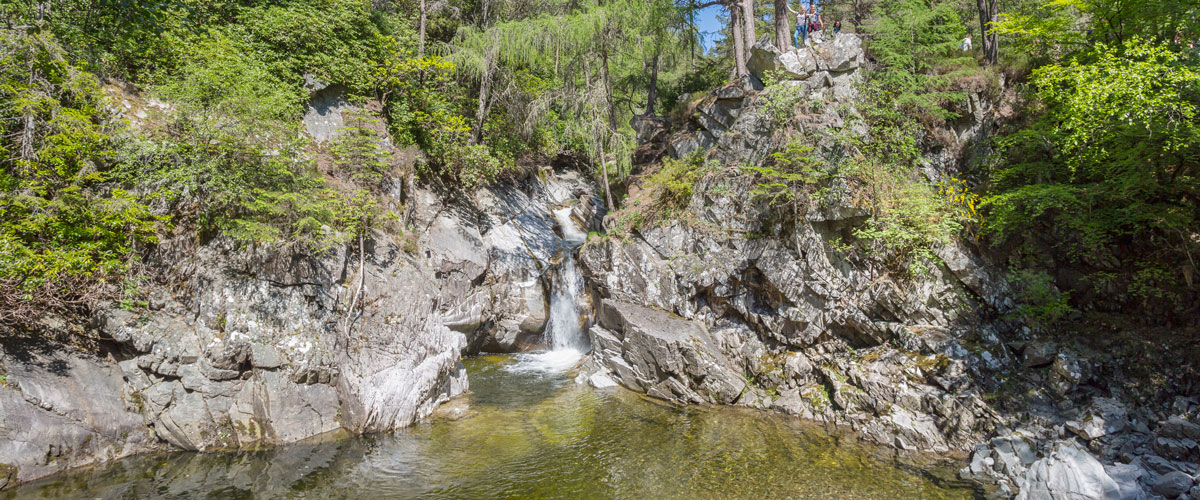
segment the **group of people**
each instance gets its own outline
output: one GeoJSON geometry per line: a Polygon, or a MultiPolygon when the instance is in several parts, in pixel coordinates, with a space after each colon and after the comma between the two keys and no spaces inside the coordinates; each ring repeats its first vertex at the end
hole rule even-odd
{"type": "MultiPolygon", "coordinates": [[[[822,17],[814,5],[812,0],[810,0],[807,9],[801,7],[800,11],[793,10],[789,2],[787,9],[796,16],[797,25],[793,41],[795,46],[799,47],[806,44],[810,33],[822,30],[822,17]]],[[[832,27],[834,34],[839,33],[841,28],[841,21],[836,21],[832,27]]]]}

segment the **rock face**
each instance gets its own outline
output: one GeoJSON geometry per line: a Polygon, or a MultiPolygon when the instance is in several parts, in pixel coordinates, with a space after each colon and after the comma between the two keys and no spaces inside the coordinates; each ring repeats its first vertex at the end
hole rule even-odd
{"type": "Polygon", "coordinates": [[[592,328],[595,366],[628,388],[676,401],[734,404],[771,409],[858,429],[867,437],[899,448],[935,451],[966,450],[991,432],[998,422],[971,381],[987,364],[964,347],[969,343],[996,359],[1006,355],[997,333],[1004,325],[982,319],[1007,307],[1008,285],[966,244],[947,245],[936,250],[942,263],[925,275],[909,279],[883,271],[866,256],[851,256],[837,250],[834,245],[868,214],[850,201],[800,206],[794,225],[753,198],[754,180],[737,173],[736,165],[761,164],[786,139],[775,133],[780,123],[765,106],[775,92],[795,93],[797,116],[788,124],[824,145],[833,128],[853,128],[855,86],[865,59],[859,38],[844,34],[817,46],[781,53],[764,40],[754,47],[750,66],[756,77],[775,76],[776,84],[760,92],[747,82],[723,87],[701,101],[684,128],[670,140],[674,154],[685,155],[705,147],[708,159],[734,168],[702,179],[693,189],[687,213],[668,224],[636,230],[629,237],[594,240],[581,250],[581,260],[604,303],[596,326],[592,328]]]}
{"type": "MultiPolygon", "coordinates": [[[[854,87],[868,64],[856,36],[840,36],[812,47],[781,53],[764,40],[753,48],[750,68],[754,76],[687,102],[694,107],[666,143],[678,158],[699,152],[726,169],[703,177],[693,188],[686,211],[664,224],[640,228],[626,236],[591,240],[581,251],[581,261],[603,305],[591,334],[595,348],[583,379],[606,376],[635,391],[678,402],[733,404],[779,411],[855,429],[866,438],[903,449],[972,453],[962,477],[991,485],[997,496],[1035,499],[1133,498],[1191,494],[1197,449],[1194,401],[1177,402],[1178,416],[1127,410],[1117,395],[1098,390],[1095,364],[1066,346],[1032,339],[1029,329],[1001,320],[1013,306],[1011,289],[996,266],[970,245],[960,241],[933,249],[938,261],[926,274],[901,276],[861,253],[847,252],[838,245],[869,214],[851,201],[802,202],[786,215],[754,200],[754,181],[736,167],[763,164],[784,145],[783,127],[805,136],[825,158],[836,158],[830,131],[857,134],[854,87]],[[997,391],[999,376],[1030,379],[1036,396],[1013,414],[996,410],[982,396],[997,391]],[[794,117],[772,117],[781,98],[793,99],[794,117]],[[755,77],[773,84],[759,91],[755,77]]],[[[949,144],[922,139],[926,178],[956,175],[994,127],[991,104],[974,93],[948,132],[949,144]]]]}
{"type": "Polygon", "coordinates": [[[31,354],[6,345],[0,357],[0,372],[7,376],[0,390],[0,477],[25,482],[63,469],[160,447],[194,450],[246,449],[296,441],[340,429],[355,433],[387,431],[429,416],[436,406],[468,388],[460,354],[483,347],[510,351],[536,344],[546,320],[548,280],[542,279],[566,248],[550,210],[567,207],[579,227],[590,227],[600,217],[592,183],[576,173],[545,170],[538,176],[480,191],[470,203],[447,203],[430,191],[411,192],[411,223],[418,235],[369,234],[360,255],[355,245],[339,245],[319,256],[296,250],[241,247],[222,237],[198,246],[190,235],[163,241],[148,264],[167,278],[148,292],[149,307],[143,310],[103,309],[96,319],[98,337],[110,338],[105,359],[80,353],[31,354]]]}
{"type": "Polygon", "coordinates": [[[735,404],[746,386],[745,378],[732,370],[733,365],[714,344],[711,337],[702,324],[673,317],[665,312],[618,301],[606,300],[600,305],[599,323],[591,328],[594,349],[604,364],[622,384],[655,397],[698,403],[735,404]]]}
{"type": "Polygon", "coordinates": [[[1124,498],[1118,485],[1105,470],[1101,463],[1085,450],[1072,443],[1058,443],[1050,455],[1035,462],[1026,470],[1021,478],[1018,500],[1042,499],[1059,500],[1092,499],[1116,500],[1124,498]]]}
{"type": "Polygon", "coordinates": [[[3,345],[3,356],[18,356],[23,362],[5,364],[5,384],[0,385],[0,489],[12,482],[44,476],[62,469],[88,464],[98,459],[117,459],[146,449],[154,443],[153,433],[145,427],[135,405],[124,397],[125,388],[121,372],[111,361],[69,349],[51,351],[24,346],[10,338],[3,345]]]}

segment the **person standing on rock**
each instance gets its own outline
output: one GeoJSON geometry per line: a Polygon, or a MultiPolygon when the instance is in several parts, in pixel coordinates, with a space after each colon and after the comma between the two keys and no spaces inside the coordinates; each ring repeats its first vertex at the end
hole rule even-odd
{"type": "Polygon", "coordinates": [[[807,11],[802,8],[799,12],[792,9],[790,5],[786,5],[790,13],[796,14],[797,24],[796,34],[794,42],[797,47],[806,45],[809,32],[813,25],[819,25],[819,16],[816,12],[815,8],[810,0],[807,11]]]}
{"type": "Polygon", "coordinates": [[[801,46],[806,42],[808,30],[808,27],[806,23],[806,15],[803,7],[799,12],[791,8],[790,3],[785,4],[788,11],[796,16],[796,30],[793,39],[793,45],[797,47],[801,46]]]}

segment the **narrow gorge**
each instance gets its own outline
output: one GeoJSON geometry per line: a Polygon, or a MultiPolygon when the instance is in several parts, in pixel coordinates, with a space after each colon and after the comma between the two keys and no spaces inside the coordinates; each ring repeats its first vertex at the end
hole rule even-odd
{"type": "MultiPolygon", "coordinates": [[[[949,192],[953,210],[977,210],[967,186],[1012,150],[996,146],[1001,133],[1023,120],[1015,110],[1026,97],[1000,72],[960,84],[963,100],[942,100],[952,118],[923,117],[912,148],[915,180],[867,183],[870,149],[888,138],[866,124],[872,103],[897,98],[867,83],[883,68],[865,34],[824,29],[795,49],[770,34],[743,45],[745,73],[710,89],[673,94],[670,114],[634,113],[627,168],[603,150],[594,159],[567,151],[525,155],[516,169],[461,190],[442,177],[422,177],[434,162],[414,147],[394,143],[395,126],[361,116],[400,117],[410,109],[354,95],[357,80],[328,84],[305,73],[301,135],[313,170],[337,183],[367,185],[378,215],[302,220],[320,247],[247,240],[225,226],[164,225],[136,265],[137,285],[82,309],[52,309],[0,334],[0,498],[613,498],[1134,499],[1200,500],[1200,353],[1195,320],[1139,325],[1116,313],[1073,310],[1057,329],[1023,315],[1029,284],[1013,263],[1034,245],[988,245],[978,227],[953,225],[947,236],[904,233],[906,251],[878,243],[892,226],[879,222],[880,206],[930,225],[944,221],[941,212],[923,212],[905,181],[949,192]],[[356,136],[380,138],[381,152],[406,160],[405,175],[338,175],[340,148],[356,136]],[[628,168],[628,175],[612,183],[608,169],[628,168]]],[[[138,134],[165,128],[174,105],[115,79],[102,84],[110,112],[138,134]]],[[[508,89],[478,108],[511,106],[515,90],[550,84],[517,71],[508,89]]],[[[456,121],[463,145],[501,147],[467,133],[486,128],[456,121]]],[[[513,62],[483,52],[481,75],[513,62]]],[[[280,212],[307,213],[303,203],[283,197],[280,212]]],[[[177,207],[153,198],[148,209],[162,217],[177,207]]],[[[411,84],[392,84],[388,93],[421,95],[411,84]]],[[[420,48],[425,51],[426,5],[420,2],[420,48]]],[[[423,76],[436,62],[403,67],[423,76]]],[[[438,3],[436,15],[464,15],[438,3]]],[[[602,90],[588,82],[579,95],[602,90]]]]}

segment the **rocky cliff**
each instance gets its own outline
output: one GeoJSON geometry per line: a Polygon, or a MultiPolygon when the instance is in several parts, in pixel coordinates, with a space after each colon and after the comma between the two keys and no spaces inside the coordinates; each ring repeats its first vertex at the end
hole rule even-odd
{"type": "MultiPolygon", "coordinates": [[[[1196,466],[1200,453],[1196,384],[1183,376],[1163,382],[1169,400],[1133,398],[1130,359],[1045,339],[1027,327],[1005,320],[1013,295],[998,262],[965,239],[936,247],[937,266],[920,275],[897,274],[872,254],[848,252],[840,244],[869,214],[848,198],[831,203],[807,202],[787,219],[751,194],[757,182],[738,167],[762,162],[788,139],[768,109],[773,92],[799,92],[803,104],[792,123],[826,158],[840,154],[829,131],[868,132],[856,122],[857,90],[872,64],[859,38],[845,35],[785,53],[762,41],[753,48],[750,76],[685,103],[687,112],[665,130],[660,120],[640,119],[638,137],[679,158],[698,152],[721,167],[698,180],[680,217],[623,234],[592,235],[577,254],[591,294],[587,323],[592,349],[577,380],[599,386],[615,383],[656,398],[690,404],[728,404],[777,411],[842,427],[897,449],[939,452],[970,460],[960,475],[987,485],[998,498],[1200,498],[1196,466]]],[[[257,448],[327,433],[384,431],[411,424],[469,386],[459,358],[463,354],[537,349],[548,317],[551,278],[568,250],[553,213],[567,207],[579,227],[597,229],[604,215],[595,184],[573,170],[544,167],[525,177],[458,198],[413,186],[390,186],[392,209],[407,214],[404,234],[372,233],[363,242],[316,255],[299,249],[239,245],[223,237],[205,241],[183,234],[167,238],[147,260],[157,279],[144,309],[128,310],[110,304],[84,324],[50,317],[43,322],[65,342],[54,346],[7,334],[0,347],[0,486],[156,448],[211,450],[257,448]],[[68,341],[82,329],[95,341],[81,349],[68,341]]],[[[997,121],[995,103],[973,93],[940,139],[922,138],[927,180],[962,173],[985,148],[997,121]]],[[[309,130],[319,138],[337,134],[337,121],[325,116],[350,106],[327,91],[316,94],[309,130]]],[[[1160,360],[1171,353],[1147,350],[1160,360]]]]}
{"type": "MultiPolygon", "coordinates": [[[[362,253],[347,245],[319,255],[297,249],[238,245],[224,237],[199,243],[193,235],[180,235],[163,242],[150,256],[146,266],[162,278],[147,292],[148,308],[135,310],[103,306],[91,325],[73,326],[102,341],[88,350],[7,336],[0,350],[0,467],[0,485],[37,478],[64,469],[157,448],[196,450],[246,449],[296,441],[340,429],[355,433],[384,431],[411,424],[469,386],[459,355],[476,350],[513,351],[536,346],[547,317],[549,281],[565,248],[551,211],[567,207],[584,228],[598,218],[594,184],[577,173],[545,168],[527,178],[482,190],[468,200],[447,201],[432,191],[416,188],[404,194],[412,228],[406,236],[375,231],[365,239],[362,253]]],[[[70,323],[47,320],[47,329],[64,328],[70,323]]]]}
{"type": "MultiPolygon", "coordinates": [[[[723,167],[694,186],[684,214],[617,236],[590,239],[580,256],[599,298],[599,312],[592,328],[593,354],[580,379],[608,380],[654,397],[688,403],[732,404],[776,410],[856,430],[867,438],[895,447],[971,456],[961,476],[988,484],[995,496],[1029,498],[1172,498],[1200,493],[1194,486],[1199,450],[1187,433],[1196,428],[1197,400],[1180,396],[1171,410],[1126,411],[1133,401],[1100,397],[1121,392],[1120,374],[1104,381],[1091,374],[1128,361],[1099,355],[1089,361],[1073,348],[1043,340],[1027,327],[1004,320],[1013,306],[1012,293],[999,264],[964,239],[932,249],[940,262],[930,272],[915,276],[897,272],[870,255],[845,251],[837,245],[868,213],[848,198],[807,202],[792,221],[754,198],[755,179],[737,167],[762,164],[786,140],[769,110],[772,93],[801,90],[800,103],[795,129],[828,158],[841,154],[829,140],[834,128],[865,136],[866,128],[856,124],[856,87],[871,64],[857,36],[844,35],[783,54],[764,40],[753,48],[749,77],[700,98],[672,131],[639,134],[665,142],[667,152],[681,158],[697,151],[723,167]],[[770,77],[778,81],[764,90],[760,80],[770,77]],[[1022,391],[1041,397],[1009,397],[1022,391]]],[[[986,147],[998,120],[995,104],[982,94],[971,94],[959,119],[946,125],[941,139],[922,138],[924,174],[931,183],[945,176],[960,177],[986,147]]]]}

